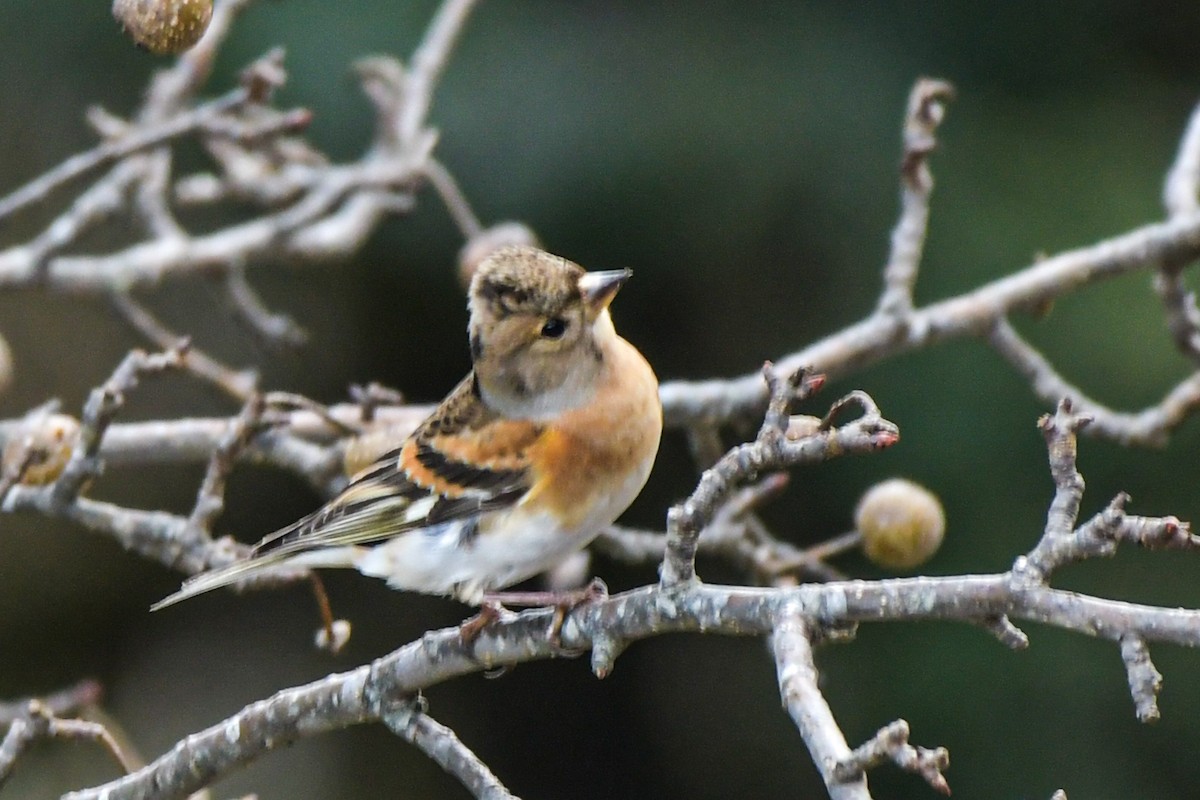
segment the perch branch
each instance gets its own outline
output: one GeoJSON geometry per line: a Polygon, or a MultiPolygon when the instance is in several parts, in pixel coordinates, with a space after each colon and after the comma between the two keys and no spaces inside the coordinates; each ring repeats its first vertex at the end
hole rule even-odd
{"type": "MultiPolygon", "coordinates": [[[[551,658],[595,645],[612,656],[626,643],[675,632],[765,636],[772,633],[778,620],[794,614],[819,626],[836,628],[864,622],[956,620],[974,624],[980,619],[1005,615],[1119,642],[1124,635],[1200,648],[1200,611],[1160,607],[1098,598],[1043,586],[1020,586],[1007,573],[939,578],[916,578],[807,584],[792,588],[755,588],[697,584],[666,590],[651,585],[578,607],[567,614],[557,642],[550,633],[554,609],[529,610],[486,626],[474,643],[464,643],[457,627],[435,631],[367,665],[288,690],[250,705],[228,719],[183,740],[145,768],[103,786],[72,793],[69,800],[124,800],[148,797],[182,797],[257,756],[302,737],[380,719],[385,704],[401,702],[421,690],[462,675],[506,665],[551,658]]],[[[613,663],[599,663],[593,651],[593,669],[606,675],[613,663]]]]}

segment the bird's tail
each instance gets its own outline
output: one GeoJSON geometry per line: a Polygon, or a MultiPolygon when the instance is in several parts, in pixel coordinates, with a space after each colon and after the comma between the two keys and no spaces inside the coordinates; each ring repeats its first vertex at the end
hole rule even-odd
{"type": "Polygon", "coordinates": [[[149,610],[156,611],[203,593],[236,583],[241,580],[260,574],[279,564],[280,560],[267,557],[253,557],[236,561],[222,567],[198,574],[186,580],[178,591],[153,604],[149,610]]]}
{"type": "Polygon", "coordinates": [[[252,556],[194,576],[186,580],[178,591],[153,604],[149,610],[156,611],[203,593],[251,579],[263,577],[270,572],[322,567],[351,567],[362,553],[359,548],[345,547],[298,554],[272,551],[252,556]]]}

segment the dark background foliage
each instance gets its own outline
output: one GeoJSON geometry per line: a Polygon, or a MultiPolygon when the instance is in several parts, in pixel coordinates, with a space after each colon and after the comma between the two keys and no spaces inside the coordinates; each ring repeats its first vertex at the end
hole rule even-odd
{"type": "MultiPolygon", "coordinates": [[[[900,119],[909,86],[920,74],[948,78],[959,88],[933,166],[938,182],[918,302],[942,298],[1011,272],[1042,254],[1092,242],[1160,217],[1160,183],[1199,90],[1200,5],[1177,3],[782,3],[517,0],[482,4],[434,101],[440,152],[485,221],[525,220],[553,250],[592,268],[632,267],[636,275],[614,307],[619,328],[643,349],[664,379],[740,375],[860,318],[873,304],[896,210],[900,119]]],[[[152,616],[146,609],[181,578],[82,531],[39,518],[0,519],[0,697],[43,692],[91,674],[108,687],[107,707],[147,758],[274,690],[359,664],[467,612],[452,602],[395,593],[355,574],[329,576],[336,611],[355,622],[350,648],[336,660],[312,649],[315,615],[306,588],[243,596],[217,593],[152,616]]],[[[1200,778],[1190,746],[1200,714],[1200,654],[1159,647],[1154,653],[1167,681],[1158,726],[1136,724],[1116,649],[1092,640],[1032,626],[1030,650],[1013,654],[976,629],[933,625],[864,627],[855,643],[820,651],[825,690],[850,740],[860,740],[897,715],[911,721],[916,742],[952,749],[951,784],[962,797],[1046,797],[1059,785],[1081,798],[1187,796],[1200,778]]],[[[676,636],[634,646],[601,683],[582,661],[527,665],[494,682],[472,677],[430,691],[431,707],[523,798],[819,796],[817,773],[778,700],[771,663],[760,641],[676,636]]],[[[901,427],[902,443],[888,452],[797,473],[790,492],[766,513],[784,538],[811,544],[847,529],[856,497],[875,480],[898,473],[941,494],[950,520],[947,543],[926,569],[933,574],[1002,570],[1038,537],[1052,489],[1035,421],[1042,408],[1019,378],[980,343],[962,342],[888,362],[829,387],[812,410],[849,388],[866,388],[901,427]]],[[[351,382],[383,381],[422,401],[436,399],[467,369],[464,302],[451,267],[459,242],[445,212],[430,195],[413,216],[386,224],[351,263],[251,270],[268,301],[308,325],[312,342],[296,354],[267,353],[229,322],[204,282],[167,286],[145,297],[171,324],[229,362],[262,366],[266,385],[334,402],[351,382]]],[[[127,113],[160,60],[133,49],[117,31],[102,0],[8,0],[0,38],[0,187],[13,188],[93,141],[81,113],[92,102],[127,113]]],[[[353,59],[376,52],[409,54],[434,9],[434,2],[281,0],[252,7],[223,51],[211,92],[224,91],[241,66],[274,44],[286,44],[291,79],[279,103],[313,108],[312,140],[335,156],[351,157],[369,142],[370,111],[348,72],[353,59]]],[[[1187,367],[1171,347],[1145,273],[1063,299],[1046,319],[1016,322],[1073,379],[1104,401],[1125,408],[1154,401],[1187,367]]],[[[17,354],[17,385],[0,402],[7,417],[55,395],[74,408],[136,341],[99,299],[27,291],[0,295],[0,329],[17,354]]],[[[463,791],[422,756],[375,727],[322,736],[265,758],[217,786],[220,797],[253,791],[271,798],[464,797],[463,791]]],[[[1135,512],[1200,518],[1194,461],[1200,426],[1189,422],[1162,453],[1084,441],[1080,464],[1089,483],[1085,514],[1127,489],[1135,512]]],[[[1184,557],[1123,552],[1117,560],[1064,570],[1058,583],[1107,596],[1197,607],[1200,569],[1184,557]]],[[[319,500],[295,478],[248,467],[237,471],[220,529],[249,541],[311,509],[319,500]]],[[[88,745],[43,744],[21,764],[7,796],[45,797],[111,776],[111,765],[88,745]]],[[[131,504],[185,511],[193,500],[200,468],[112,471],[95,493],[131,504]]],[[[128,418],[233,413],[231,403],[184,377],[151,381],[133,399],[128,418]]],[[[666,507],[695,481],[679,436],[668,436],[649,488],[625,519],[661,527],[666,507]]],[[[885,768],[871,777],[879,797],[931,797],[919,779],[885,768]]],[[[600,560],[594,566],[616,590],[655,579],[654,569],[631,570],[600,560]]],[[[50,217],[32,213],[2,233],[12,243],[50,217]]],[[[853,556],[838,563],[853,575],[878,578],[878,569],[853,556]]],[[[721,564],[700,564],[708,580],[739,579],[721,564]]]]}

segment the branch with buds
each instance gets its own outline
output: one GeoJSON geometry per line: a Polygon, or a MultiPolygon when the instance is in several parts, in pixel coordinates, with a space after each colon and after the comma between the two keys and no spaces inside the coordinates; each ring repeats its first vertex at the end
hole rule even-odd
{"type": "MultiPolygon", "coordinates": [[[[1200,611],[1123,602],[1058,590],[1049,581],[1063,565],[1114,555],[1121,544],[1176,550],[1200,550],[1200,540],[1176,517],[1132,517],[1121,494],[1093,519],[1079,521],[1083,482],[1076,463],[1079,432],[1130,445],[1159,445],[1200,406],[1200,371],[1184,378],[1153,406],[1131,414],[1110,409],[1070,383],[1014,329],[1011,318],[1092,284],[1136,271],[1150,271],[1176,348],[1200,365],[1200,314],[1181,277],[1200,249],[1200,110],[1188,127],[1163,193],[1169,217],[1094,245],[1049,257],[961,295],[918,307],[914,299],[934,184],[930,161],[953,89],[943,81],[921,79],[907,100],[900,165],[901,203],[877,305],[866,318],[738,379],[664,383],[661,394],[667,425],[684,431],[701,474],[693,493],[669,510],[664,532],[612,527],[596,542],[596,551],[634,564],[659,564],[659,582],[576,607],[556,626],[551,608],[497,619],[468,641],[454,628],[430,633],[367,665],[279,692],[182,741],[145,767],[132,764],[103,726],[66,717],[87,702],[64,695],[4,706],[0,782],[29,743],[44,737],[98,738],[130,771],[116,782],[70,794],[71,798],[184,797],[272,749],[321,732],[377,721],[419,748],[479,797],[513,797],[455,733],[430,717],[419,692],[456,677],[502,666],[587,652],[597,677],[609,675],[623,650],[644,639],[679,632],[762,637],[769,642],[781,697],[832,798],[868,798],[867,772],[889,762],[920,776],[936,791],[947,793],[948,752],[912,745],[907,721],[895,719],[859,747],[850,747],[819,687],[817,647],[847,640],[863,622],[954,620],[982,629],[1011,649],[1030,645],[1016,621],[1032,621],[1113,641],[1124,665],[1138,720],[1154,721],[1163,677],[1150,658],[1151,643],[1200,646],[1200,611]],[[982,340],[1011,365],[1055,412],[1042,420],[1056,491],[1038,544],[1000,574],[849,582],[826,560],[853,546],[885,566],[914,567],[939,545],[946,525],[938,499],[909,481],[881,485],[860,502],[855,531],[804,550],[773,534],[755,511],[787,488],[787,470],[890,447],[900,434],[865,392],[851,392],[818,417],[793,413],[830,376],[840,377],[908,352],[967,337],[982,340]],[[710,586],[696,575],[697,552],[727,558],[758,586],[710,586]],[[720,432],[763,416],[756,438],[725,451],[720,432]]],[[[249,269],[261,263],[329,262],[356,251],[385,219],[411,211],[421,188],[430,185],[449,210],[466,241],[458,259],[461,277],[498,244],[536,241],[533,232],[516,222],[484,227],[448,169],[435,157],[437,134],[428,122],[434,92],[475,1],[444,0],[407,66],[388,56],[359,62],[358,79],[376,111],[375,139],[358,160],[335,164],[300,137],[312,113],[271,107],[272,94],[286,79],[282,53],[270,52],[244,70],[241,85],[211,100],[197,99],[232,23],[253,0],[216,0],[202,38],[154,78],[144,103],[127,121],[102,110],[88,116],[102,142],[0,199],[0,223],[82,186],[41,233],[0,250],[0,288],[100,294],[159,352],[133,351],[74,418],[53,401],[0,425],[4,449],[0,488],[3,510],[69,519],[167,567],[191,574],[244,558],[249,548],[231,538],[213,539],[212,526],[223,510],[226,478],[237,462],[267,464],[296,473],[327,494],[337,490],[351,471],[411,431],[429,409],[376,390],[334,407],[260,389],[255,373],[224,366],[163,325],[132,292],[199,273],[216,279],[229,303],[259,337],[284,345],[300,340],[300,326],[265,307],[249,282],[249,269]],[[194,508],[186,515],[122,507],[87,496],[102,467],[165,463],[207,463],[194,508]],[[140,381],[166,370],[183,370],[218,387],[243,407],[234,418],[120,422],[126,397],[140,381]],[[176,211],[232,202],[256,208],[253,219],[204,233],[187,231],[176,211]],[[87,252],[84,237],[124,216],[138,223],[137,240],[112,251],[87,252]],[[195,139],[208,154],[212,170],[171,179],[175,143],[195,139]]],[[[145,46],[183,47],[202,29],[191,26],[145,46]]],[[[307,571],[295,570],[256,580],[255,587],[307,580],[307,571]]],[[[0,339],[0,390],[9,380],[7,346],[0,339]]],[[[331,648],[340,635],[328,619],[324,632],[331,648]]]]}

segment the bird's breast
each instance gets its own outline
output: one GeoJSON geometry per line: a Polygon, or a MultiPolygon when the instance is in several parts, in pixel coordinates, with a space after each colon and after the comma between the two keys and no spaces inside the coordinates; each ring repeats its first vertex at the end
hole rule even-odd
{"type": "Polygon", "coordinates": [[[657,454],[662,428],[662,415],[656,378],[648,363],[633,346],[620,339],[606,356],[610,363],[593,402],[567,413],[544,431],[537,444],[533,462],[536,466],[536,481],[525,503],[550,509],[569,528],[593,533],[617,518],[634,500],[646,482],[657,454]]]}

